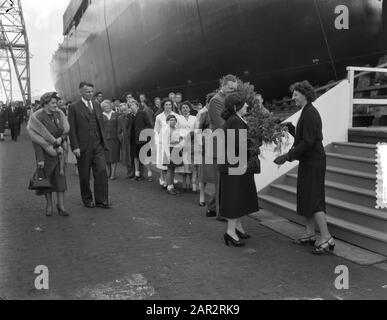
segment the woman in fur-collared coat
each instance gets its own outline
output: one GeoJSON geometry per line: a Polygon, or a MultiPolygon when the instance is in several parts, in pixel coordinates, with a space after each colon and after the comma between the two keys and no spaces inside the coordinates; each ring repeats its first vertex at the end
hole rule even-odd
{"type": "Polygon", "coordinates": [[[64,206],[64,194],[67,189],[65,173],[65,151],[68,147],[66,142],[70,127],[65,114],[57,108],[57,104],[58,98],[56,93],[47,93],[41,97],[42,108],[31,115],[27,128],[29,134],[33,143],[38,167],[43,168],[46,176],[50,181],[52,188],[44,190],[38,191],[36,195],[45,195],[46,199],[46,216],[53,216],[53,208],[52,193],[56,191],[58,202],[56,208],[60,216],[68,216],[64,206]]]}

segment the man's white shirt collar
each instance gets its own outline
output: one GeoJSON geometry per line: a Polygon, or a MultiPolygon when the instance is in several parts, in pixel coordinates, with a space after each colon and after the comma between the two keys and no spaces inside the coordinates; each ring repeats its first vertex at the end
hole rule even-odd
{"type": "Polygon", "coordinates": [[[90,104],[93,110],[94,108],[92,101],[90,101],[88,102],[88,101],[83,98],[81,98],[82,102],[84,103],[86,107],[89,107],[89,103],[90,102],[90,104]]]}

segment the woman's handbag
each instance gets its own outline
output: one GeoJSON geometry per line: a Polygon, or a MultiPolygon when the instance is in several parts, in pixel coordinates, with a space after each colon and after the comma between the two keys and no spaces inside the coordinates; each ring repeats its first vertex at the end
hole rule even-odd
{"type": "Polygon", "coordinates": [[[37,168],[33,176],[30,180],[29,187],[28,189],[31,190],[35,190],[48,189],[52,188],[52,186],[50,182],[47,178],[42,168],[37,168]]]}

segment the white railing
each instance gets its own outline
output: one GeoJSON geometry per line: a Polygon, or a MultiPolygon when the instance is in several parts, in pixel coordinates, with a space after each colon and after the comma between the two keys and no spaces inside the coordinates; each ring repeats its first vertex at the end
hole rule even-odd
{"type": "MultiPolygon", "coordinates": [[[[375,106],[387,105],[387,99],[354,99],[355,87],[355,80],[361,76],[370,73],[376,73],[378,72],[387,73],[386,69],[380,67],[387,67],[387,64],[374,68],[348,67],[348,78],[337,83],[313,103],[319,112],[322,119],[323,125],[324,147],[334,142],[348,142],[348,129],[353,128],[353,105],[373,105],[375,106]]],[[[257,188],[259,192],[263,190],[277,179],[298,165],[298,162],[288,163],[283,166],[279,167],[272,162],[276,156],[274,152],[275,145],[266,145],[261,148],[262,155],[261,158],[261,174],[256,176],[256,180],[257,188]]],[[[301,113],[300,111],[284,122],[290,122],[296,125],[301,113]]]]}
{"type": "MultiPolygon", "coordinates": [[[[323,123],[323,134],[324,138],[323,143],[324,147],[334,142],[348,142],[348,132],[350,120],[352,117],[348,111],[350,107],[349,98],[349,80],[344,80],[318,98],[313,104],[319,112],[323,123]]],[[[276,156],[274,150],[276,145],[273,144],[269,145],[264,145],[261,149],[261,174],[256,176],[256,183],[258,192],[262,191],[277,179],[287,173],[298,165],[298,161],[290,163],[288,162],[284,165],[279,167],[273,162],[276,156]]],[[[296,126],[301,113],[301,110],[285,121],[291,123],[296,126]]],[[[289,151],[294,141],[293,137],[290,137],[290,143],[287,150],[283,150],[283,154],[289,151]]]]}
{"type": "Polygon", "coordinates": [[[347,67],[349,84],[350,84],[350,95],[349,93],[350,101],[350,122],[349,127],[353,129],[353,105],[374,105],[376,106],[387,105],[387,99],[367,99],[359,98],[361,99],[354,98],[355,84],[355,80],[358,76],[355,75],[356,72],[362,72],[363,74],[372,73],[387,73],[387,69],[385,68],[355,67],[347,67]]]}

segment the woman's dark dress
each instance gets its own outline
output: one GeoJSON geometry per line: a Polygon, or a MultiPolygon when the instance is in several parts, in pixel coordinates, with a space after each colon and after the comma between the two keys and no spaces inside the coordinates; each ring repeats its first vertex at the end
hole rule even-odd
{"type": "MultiPolygon", "coordinates": [[[[220,215],[225,218],[230,219],[238,219],[242,217],[259,211],[257,190],[256,187],[254,174],[234,175],[228,175],[229,168],[238,167],[238,165],[235,166],[226,164],[224,165],[219,165],[220,177],[220,215]]],[[[248,126],[238,115],[232,115],[226,122],[224,126],[224,130],[233,129],[235,130],[235,156],[245,151],[247,155],[247,150],[239,150],[239,130],[248,130],[248,126]]],[[[226,141],[226,156],[227,154],[227,139],[226,141]]]]}
{"type": "MultiPolygon", "coordinates": [[[[54,157],[51,156],[39,145],[35,143],[33,145],[35,150],[37,162],[45,161],[44,170],[46,176],[49,180],[53,188],[36,191],[36,194],[39,196],[44,195],[48,193],[59,192],[65,192],[67,189],[66,179],[65,175],[60,175],[60,161],[58,156],[54,157]]],[[[62,136],[64,129],[61,120],[60,114],[58,112],[54,112],[51,114],[46,113],[48,112],[43,111],[38,115],[38,119],[56,139],[62,136]]]]}
{"type": "Polygon", "coordinates": [[[325,151],[322,143],[323,139],[322,128],[322,123],[320,115],[317,110],[312,104],[308,104],[304,108],[301,115],[296,129],[295,142],[293,147],[288,155],[290,161],[299,160],[300,162],[298,171],[297,192],[297,209],[298,215],[310,218],[317,212],[326,212],[325,191],[326,157],[325,151]]]}
{"type": "Polygon", "coordinates": [[[110,120],[108,119],[106,115],[103,115],[104,124],[105,130],[105,134],[107,143],[108,151],[105,152],[106,162],[111,164],[112,163],[116,163],[120,162],[120,148],[121,148],[119,139],[118,128],[118,113],[113,113],[110,120]]]}
{"type": "Polygon", "coordinates": [[[118,135],[121,145],[121,164],[125,166],[125,167],[129,167],[133,166],[134,162],[134,149],[131,144],[131,133],[133,121],[132,115],[127,114],[123,114],[119,116],[118,123],[118,135]]]}

